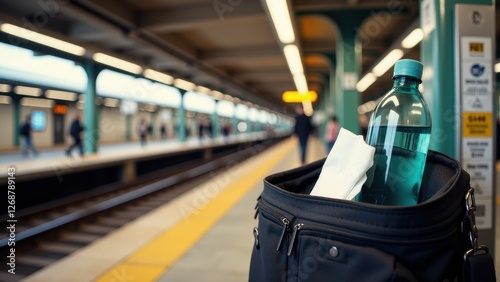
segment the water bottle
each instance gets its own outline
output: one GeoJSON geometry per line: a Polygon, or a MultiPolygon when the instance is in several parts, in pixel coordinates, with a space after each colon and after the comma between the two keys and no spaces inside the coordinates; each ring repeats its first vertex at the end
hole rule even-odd
{"type": "Polygon", "coordinates": [[[421,81],[423,66],[419,61],[404,59],[396,62],[394,69],[393,82],[393,88],[384,96],[375,109],[370,120],[367,136],[367,144],[375,147],[374,163],[367,173],[367,178],[360,193],[356,197],[357,201],[383,205],[402,206],[414,205],[418,203],[419,193],[426,160],[427,153],[430,141],[431,127],[431,117],[427,106],[418,88],[421,81]]]}

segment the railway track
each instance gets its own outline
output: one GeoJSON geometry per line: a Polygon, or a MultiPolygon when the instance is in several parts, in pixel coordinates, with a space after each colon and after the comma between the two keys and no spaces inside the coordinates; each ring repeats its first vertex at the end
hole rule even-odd
{"type": "MultiPolygon", "coordinates": [[[[214,157],[211,161],[202,163],[194,160],[183,164],[163,169],[141,178],[133,183],[115,183],[77,195],[72,196],[49,203],[17,212],[17,218],[15,244],[15,276],[5,271],[0,274],[0,281],[17,281],[59,260],[99,238],[166,203],[210,178],[211,172],[219,173],[230,165],[240,162],[260,152],[279,141],[272,141],[258,144],[237,152],[214,157]]],[[[4,267],[9,262],[7,256],[9,252],[8,235],[5,233],[1,235],[0,246],[3,255],[1,260],[4,267]]],[[[6,214],[1,221],[6,222],[6,214]]]]}

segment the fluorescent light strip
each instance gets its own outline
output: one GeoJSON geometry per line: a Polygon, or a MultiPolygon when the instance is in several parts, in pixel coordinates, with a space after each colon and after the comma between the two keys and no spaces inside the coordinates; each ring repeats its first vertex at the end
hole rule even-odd
{"type": "Polygon", "coordinates": [[[118,99],[112,98],[105,98],[103,102],[103,105],[109,107],[118,107],[119,101],[118,99]]]}
{"type": "Polygon", "coordinates": [[[76,100],[77,96],[77,94],[73,92],[62,91],[56,90],[47,90],[45,93],[46,98],[64,100],[68,101],[72,101],[76,100]]]}
{"type": "Polygon", "coordinates": [[[10,85],[6,84],[0,84],[0,92],[8,93],[9,92],[13,89],[12,88],[10,85]]]}
{"type": "Polygon", "coordinates": [[[198,85],[196,88],[196,91],[200,93],[202,93],[208,95],[210,94],[212,90],[206,87],[198,85]]]}
{"type": "Polygon", "coordinates": [[[358,92],[363,92],[372,84],[377,80],[377,77],[372,73],[368,73],[356,84],[356,88],[358,92]]]}
{"type": "Polygon", "coordinates": [[[500,63],[496,63],[494,66],[495,72],[498,73],[500,72],[500,63]]]}
{"type": "MultiPolygon", "coordinates": [[[[218,100],[224,99],[225,95],[219,91],[215,90],[212,90],[211,92],[211,96],[218,100]]],[[[226,94],[226,95],[230,97],[230,96],[226,94]]],[[[232,101],[232,96],[231,99],[232,101]]]]}
{"type": "Polygon", "coordinates": [[[304,74],[293,75],[294,82],[299,93],[306,93],[308,92],[308,88],[306,79],[304,74]]]}
{"type": "Polygon", "coordinates": [[[403,48],[410,49],[412,48],[420,42],[423,38],[423,33],[422,29],[418,28],[416,28],[406,37],[401,41],[401,44],[403,48]]]}
{"type": "Polygon", "coordinates": [[[151,69],[147,69],[145,70],[144,71],[144,76],[147,78],[163,83],[168,84],[172,84],[172,83],[174,80],[175,79],[171,76],[151,69]]]}
{"type": "Polygon", "coordinates": [[[292,75],[296,75],[299,74],[304,73],[300,54],[297,46],[292,44],[288,45],[286,45],[283,50],[284,50],[285,57],[292,75]]]}
{"type": "Polygon", "coordinates": [[[174,86],[185,90],[187,91],[191,91],[191,90],[195,89],[196,85],[194,83],[178,78],[174,80],[174,86]]]}
{"type": "Polygon", "coordinates": [[[295,36],[288,7],[286,0],[266,0],[266,4],[270,13],[272,20],[279,38],[282,43],[287,44],[295,42],[295,36]]]}
{"type": "Polygon", "coordinates": [[[93,56],[93,60],[122,70],[136,74],[140,74],[142,71],[142,67],[136,64],[131,63],[127,61],[114,57],[101,53],[95,53],[93,56]]]}
{"type": "Polygon", "coordinates": [[[35,98],[22,98],[21,101],[21,105],[24,106],[37,107],[48,108],[52,108],[54,101],[52,100],[43,99],[35,98]]]}
{"type": "Polygon", "coordinates": [[[8,23],[0,24],[0,30],[4,32],[18,37],[50,47],[72,54],[79,56],[83,56],[86,51],[83,47],[70,43],[48,36],[19,27],[8,23]]]}
{"type": "Polygon", "coordinates": [[[14,92],[19,95],[24,95],[37,97],[41,96],[42,92],[43,91],[39,88],[37,88],[22,86],[18,86],[14,87],[14,92]]]}
{"type": "Polygon", "coordinates": [[[374,67],[372,71],[374,75],[378,77],[382,76],[385,72],[391,68],[404,54],[402,50],[398,49],[394,49],[388,54],[374,67]]]}
{"type": "Polygon", "coordinates": [[[11,98],[11,97],[3,95],[0,95],[0,104],[10,104],[12,99],[11,98]]]}

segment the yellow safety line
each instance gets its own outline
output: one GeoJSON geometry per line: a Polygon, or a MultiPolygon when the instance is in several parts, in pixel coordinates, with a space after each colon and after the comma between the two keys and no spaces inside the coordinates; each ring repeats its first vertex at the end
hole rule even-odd
{"type": "Polygon", "coordinates": [[[273,158],[268,158],[254,170],[246,174],[239,177],[240,179],[228,187],[203,207],[189,215],[188,217],[160,235],[143,248],[125,259],[106,273],[99,277],[96,281],[102,282],[121,281],[154,281],[160,278],[162,274],[186,253],[204,234],[248,192],[260,182],[269,172],[274,167],[295,148],[296,142],[284,142],[279,145],[278,151],[273,156],[273,158]]]}

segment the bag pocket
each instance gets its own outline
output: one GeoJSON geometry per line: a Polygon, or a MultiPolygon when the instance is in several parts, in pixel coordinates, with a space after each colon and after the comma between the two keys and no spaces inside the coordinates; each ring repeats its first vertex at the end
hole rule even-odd
{"type": "Polygon", "coordinates": [[[358,246],[335,240],[308,230],[304,230],[297,238],[296,252],[292,253],[290,259],[295,262],[295,276],[288,277],[288,281],[371,281],[375,282],[402,281],[418,281],[410,271],[404,266],[392,255],[371,247],[358,246]]]}
{"type": "Polygon", "coordinates": [[[288,260],[286,253],[288,242],[289,219],[275,211],[265,207],[259,203],[259,213],[258,228],[254,229],[255,242],[251,259],[249,281],[254,282],[270,281],[274,282],[279,281],[286,281],[286,276],[288,260]],[[265,235],[259,237],[259,233],[265,235]]]}

